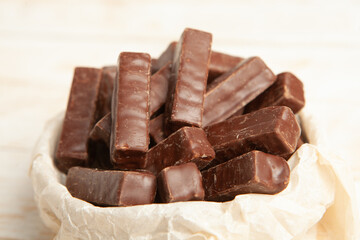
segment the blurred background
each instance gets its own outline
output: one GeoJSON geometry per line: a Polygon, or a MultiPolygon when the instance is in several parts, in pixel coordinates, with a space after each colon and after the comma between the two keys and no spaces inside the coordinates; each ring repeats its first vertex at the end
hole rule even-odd
{"type": "Polygon", "coordinates": [[[326,147],[346,161],[354,177],[358,198],[360,199],[360,126],[360,76],[360,0],[337,1],[311,0],[279,1],[249,1],[241,0],[223,1],[195,0],[160,1],[90,0],[78,1],[66,0],[60,1],[48,0],[0,0],[0,197],[0,239],[52,239],[54,235],[42,223],[37,211],[28,174],[32,150],[47,120],[66,108],[74,66],[91,66],[98,67],[116,63],[118,54],[123,51],[147,52],[154,57],[158,57],[171,41],[178,39],[186,26],[213,33],[213,50],[245,57],[259,55],[274,72],[291,71],[304,82],[307,100],[307,110],[320,120],[319,126],[326,134],[326,147]]]}

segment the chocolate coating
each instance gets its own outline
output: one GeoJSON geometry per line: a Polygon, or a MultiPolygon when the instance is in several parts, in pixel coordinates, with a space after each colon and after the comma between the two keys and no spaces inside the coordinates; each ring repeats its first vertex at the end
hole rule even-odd
{"type": "Polygon", "coordinates": [[[152,174],[148,172],[121,171],[99,170],[78,167],[74,167],[69,170],[66,181],[66,186],[73,197],[75,197],[100,206],[128,206],[144,204],[149,204],[153,202],[156,194],[156,177],[152,174]]]}
{"type": "Polygon", "coordinates": [[[241,62],[237,67],[236,67],[216,79],[209,85],[205,96],[203,122],[203,127],[223,121],[231,116],[260,94],[275,81],[276,77],[272,72],[259,57],[253,57],[241,62]]]}
{"type": "Polygon", "coordinates": [[[116,78],[117,68],[116,66],[107,66],[102,68],[102,73],[100,87],[99,97],[98,101],[99,115],[98,120],[104,116],[111,111],[111,105],[113,89],[115,78],[116,78]]]}
{"type": "Polygon", "coordinates": [[[122,52],[119,56],[118,61],[118,74],[115,82],[112,105],[112,126],[110,146],[110,154],[115,167],[126,169],[130,169],[143,168],[146,163],[146,154],[149,144],[149,101],[150,71],[151,59],[149,54],[143,53],[122,52]]]}
{"type": "Polygon", "coordinates": [[[209,68],[208,83],[209,84],[210,83],[218,77],[223,74],[229,71],[236,66],[242,61],[245,59],[240,57],[229,55],[224,53],[213,51],[212,50],[209,68]]]}
{"type": "Polygon", "coordinates": [[[159,174],[157,178],[158,188],[158,193],[162,203],[166,203],[182,201],[203,200],[205,194],[204,189],[202,183],[202,177],[200,172],[197,167],[195,163],[188,163],[175,166],[171,166],[163,169],[159,174]]]}
{"type": "Polygon", "coordinates": [[[163,66],[169,62],[172,62],[174,57],[174,54],[177,43],[178,42],[174,41],[170,43],[167,48],[159,57],[156,61],[152,61],[152,73],[155,73],[160,70],[163,66]]]}
{"type": "Polygon", "coordinates": [[[88,136],[95,122],[98,115],[97,108],[97,102],[99,91],[101,76],[101,69],[78,67],[75,70],[67,108],[59,141],[57,147],[56,153],[57,165],[61,171],[66,172],[71,166],[84,166],[88,164],[87,144],[88,136]]]}
{"type": "Polygon", "coordinates": [[[286,161],[281,157],[257,151],[252,151],[202,172],[204,188],[205,188],[205,199],[212,201],[227,201],[231,200],[238,194],[254,193],[275,194],[281,192],[289,184],[290,170],[286,161]]]}
{"type": "Polygon", "coordinates": [[[292,73],[286,72],[277,75],[277,79],[274,84],[265,91],[246,106],[245,111],[246,113],[254,111],[264,107],[273,106],[287,106],[292,109],[293,112],[296,113],[302,109],[305,104],[305,100],[303,87],[303,83],[295,76],[292,73]]]}
{"type": "Polygon", "coordinates": [[[104,142],[107,146],[108,148],[110,145],[111,125],[111,114],[110,112],[107,114],[97,122],[91,131],[89,135],[89,138],[95,141],[97,141],[99,140],[104,142]]]}
{"type": "Polygon", "coordinates": [[[161,114],[156,117],[150,120],[149,129],[149,131],[150,135],[155,142],[157,144],[162,141],[166,138],[164,131],[163,120],[164,122],[163,115],[164,114],[161,114]]]}
{"type": "Polygon", "coordinates": [[[202,127],[202,119],[204,98],[204,94],[206,90],[209,63],[210,59],[212,39],[212,35],[209,33],[187,28],[184,31],[178,43],[174,54],[174,58],[172,68],[172,72],[168,94],[168,100],[165,107],[165,129],[167,135],[184,126],[191,126],[202,127]]]}
{"type": "Polygon", "coordinates": [[[232,118],[214,125],[205,128],[208,140],[212,145],[216,154],[216,160],[214,163],[221,163],[240,155],[253,150],[258,150],[277,155],[284,155],[289,154],[295,151],[296,145],[300,135],[300,127],[293,113],[290,108],[283,106],[272,106],[247,114],[232,118]]]}
{"type": "Polygon", "coordinates": [[[156,175],[163,169],[170,166],[177,165],[189,162],[193,162],[197,165],[200,170],[210,163],[211,160],[215,157],[215,153],[207,139],[205,133],[202,129],[198,128],[190,127],[183,127],[169,136],[164,140],[149,150],[147,154],[148,163],[146,169],[152,172],[156,175]]]}

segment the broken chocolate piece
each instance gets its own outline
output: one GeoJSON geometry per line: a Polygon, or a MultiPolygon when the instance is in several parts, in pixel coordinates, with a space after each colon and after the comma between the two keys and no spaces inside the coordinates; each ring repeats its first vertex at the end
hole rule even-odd
{"type": "Polygon", "coordinates": [[[166,203],[182,201],[203,200],[205,195],[204,190],[202,183],[202,177],[200,172],[195,163],[187,163],[182,165],[172,166],[163,169],[160,173],[157,178],[158,188],[158,193],[162,203],[166,203]]]}
{"type": "Polygon", "coordinates": [[[215,154],[211,146],[206,137],[205,132],[201,128],[187,127],[183,127],[152,148],[148,151],[147,156],[148,163],[146,169],[152,172],[156,175],[163,169],[170,166],[177,165],[189,162],[193,162],[201,169],[208,165],[215,156],[215,154]]]}
{"type": "Polygon", "coordinates": [[[252,151],[202,172],[203,179],[203,183],[205,190],[205,199],[212,201],[228,201],[234,199],[235,196],[239,194],[254,193],[275,194],[281,192],[289,184],[290,170],[286,161],[281,157],[257,151],[252,151]]]}
{"type": "Polygon", "coordinates": [[[113,89],[115,78],[116,78],[117,68],[116,66],[107,66],[102,68],[102,73],[100,87],[99,98],[98,103],[99,113],[98,120],[104,116],[111,111],[111,105],[113,89]]]}
{"type": "Polygon", "coordinates": [[[286,72],[277,75],[277,79],[274,84],[265,91],[246,106],[245,113],[251,112],[265,107],[272,106],[287,106],[292,109],[293,112],[296,113],[304,107],[305,103],[304,93],[303,86],[302,82],[295,76],[292,73],[286,72]]]}
{"type": "Polygon", "coordinates": [[[110,156],[115,167],[125,169],[129,169],[144,168],[146,163],[146,154],[149,144],[149,96],[150,74],[151,59],[149,54],[143,53],[122,52],[119,56],[118,61],[118,74],[115,82],[112,105],[112,126],[110,146],[110,156]]]}
{"type": "Polygon", "coordinates": [[[223,74],[227,72],[236,66],[242,61],[245,59],[243,58],[234,56],[219,52],[213,51],[212,50],[210,63],[209,67],[208,84],[210,83],[218,77],[223,74]]]}
{"type": "Polygon", "coordinates": [[[295,116],[290,108],[283,106],[272,106],[250,113],[236,117],[231,118],[227,120],[205,128],[208,140],[212,145],[216,154],[216,158],[212,164],[218,164],[250,151],[257,150],[277,155],[284,155],[289,154],[295,151],[296,145],[300,135],[300,128],[295,116]]]}
{"type": "Polygon", "coordinates": [[[208,69],[210,59],[212,39],[212,35],[209,33],[197,30],[187,28],[184,31],[174,53],[174,58],[172,68],[172,74],[170,79],[168,95],[168,100],[165,107],[165,130],[167,135],[175,131],[184,126],[189,126],[202,127],[202,120],[204,97],[207,83],[208,69]]]}
{"type": "Polygon", "coordinates": [[[150,116],[151,116],[156,112],[165,104],[167,96],[168,89],[168,85],[171,72],[171,62],[166,63],[161,69],[151,76],[150,85],[150,116]]]}
{"type": "Polygon", "coordinates": [[[203,118],[203,127],[223,121],[231,116],[260,94],[275,81],[276,77],[273,73],[259,57],[252,57],[242,62],[236,67],[216,79],[209,85],[205,96],[203,118]]]}
{"type": "Polygon", "coordinates": [[[156,144],[157,144],[166,138],[164,131],[163,122],[163,114],[161,114],[156,117],[150,120],[149,129],[149,131],[150,135],[156,144]]]}
{"type": "Polygon", "coordinates": [[[156,178],[153,174],[144,171],[140,172],[130,171],[98,170],[79,167],[74,167],[69,170],[66,181],[66,186],[73,197],[75,197],[100,206],[130,206],[144,204],[149,204],[153,202],[156,194],[156,178]]]}
{"type": "Polygon", "coordinates": [[[57,165],[59,166],[59,169],[65,172],[72,166],[84,166],[88,164],[87,144],[88,136],[95,123],[97,115],[97,105],[101,76],[101,69],[91,68],[79,67],[75,69],[70,95],[61,133],[56,152],[57,165]]]}

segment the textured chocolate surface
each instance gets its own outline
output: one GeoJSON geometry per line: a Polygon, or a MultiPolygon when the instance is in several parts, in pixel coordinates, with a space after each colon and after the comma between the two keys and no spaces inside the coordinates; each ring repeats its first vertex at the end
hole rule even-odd
{"type": "Polygon", "coordinates": [[[204,188],[205,188],[205,199],[212,201],[227,201],[232,200],[237,194],[256,193],[275,194],[285,189],[289,182],[290,170],[286,161],[281,157],[257,151],[252,151],[202,172],[204,188]]]}
{"type": "Polygon", "coordinates": [[[169,80],[171,72],[171,62],[166,63],[161,69],[151,76],[150,85],[150,116],[151,116],[161,108],[165,103],[167,97],[168,87],[169,80]]]}
{"type": "Polygon", "coordinates": [[[174,54],[177,43],[178,42],[174,41],[170,43],[167,48],[159,57],[156,61],[152,61],[152,73],[154,73],[158,71],[166,64],[173,61],[174,54]]]}
{"type": "Polygon", "coordinates": [[[79,167],[74,167],[69,170],[66,181],[66,186],[73,197],[75,197],[100,206],[128,206],[144,204],[149,204],[153,202],[156,194],[156,177],[152,174],[148,172],[122,171],[97,170],[79,167]]]}
{"type": "Polygon", "coordinates": [[[289,154],[295,151],[296,145],[300,135],[300,128],[295,116],[290,108],[283,106],[272,106],[247,114],[232,118],[214,125],[205,128],[208,140],[212,145],[216,154],[216,159],[213,164],[223,162],[250,151],[257,150],[277,155],[284,155],[289,154]]]}
{"type": "Polygon", "coordinates": [[[275,81],[276,77],[273,73],[259,57],[253,57],[241,62],[241,63],[236,67],[216,79],[209,85],[205,96],[203,118],[203,127],[223,121],[231,116],[259,95],[275,81]]]}
{"type": "Polygon", "coordinates": [[[97,122],[91,131],[89,135],[89,138],[95,141],[99,141],[97,140],[103,141],[109,148],[110,144],[111,126],[111,114],[110,112],[107,114],[97,122]]]}
{"type": "Polygon", "coordinates": [[[101,76],[101,69],[79,67],[75,69],[70,95],[61,133],[56,152],[57,165],[61,171],[66,172],[71,166],[83,166],[87,165],[88,158],[87,149],[87,144],[88,136],[95,123],[98,114],[97,109],[97,103],[99,92],[101,76]]]}
{"type": "Polygon", "coordinates": [[[156,117],[150,120],[149,129],[149,131],[150,135],[155,142],[157,144],[166,138],[165,135],[164,131],[163,118],[163,114],[161,114],[156,117]]]}
{"type": "Polygon", "coordinates": [[[119,56],[118,61],[118,73],[114,88],[112,106],[112,126],[110,148],[110,152],[111,158],[115,166],[119,168],[128,169],[143,168],[146,163],[146,154],[149,144],[149,105],[150,71],[151,59],[149,54],[143,53],[122,52],[119,56]]]}
{"type": "Polygon", "coordinates": [[[99,116],[98,120],[104,116],[111,111],[111,105],[113,89],[115,78],[116,78],[117,68],[116,66],[107,66],[102,68],[102,73],[100,87],[99,99],[98,100],[99,116]]]}
{"type": "Polygon", "coordinates": [[[193,162],[201,169],[208,165],[215,155],[214,151],[211,146],[206,137],[205,133],[202,129],[193,127],[183,127],[149,150],[147,156],[148,163],[146,169],[152,172],[156,175],[163,169],[173,165],[177,165],[189,162],[193,162]]]}
{"type": "Polygon", "coordinates": [[[178,43],[174,54],[174,58],[172,68],[172,72],[169,85],[168,100],[166,103],[165,112],[165,129],[167,135],[184,126],[191,126],[202,127],[202,120],[204,97],[206,89],[211,50],[212,38],[212,34],[188,28],[184,30],[184,31],[178,43]]]}
{"type": "Polygon", "coordinates": [[[240,57],[229,55],[224,53],[213,51],[212,50],[211,57],[209,68],[208,80],[208,84],[221,75],[225,73],[233,68],[239,64],[240,62],[244,60],[245,59],[240,57]]]}
{"type": "Polygon", "coordinates": [[[204,190],[202,183],[202,177],[200,172],[197,167],[195,163],[187,163],[176,166],[167,167],[161,171],[157,178],[158,188],[158,193],[162,203],[166,203],[182,201],[203,200],[205,195],[204,190]]]}
{"type": "Polygon", "coordinates": [[[272,106],[287,106],[292,109],[293,112],[296,113],[303,108],[305,104],[305,100],[303,87],[303,83],[295,76],[292,73],[286,72],[277,75],[277,79],[274,84],[265,91],[246,106],[245,113],[251,112],[265,107],[272,106]]]}

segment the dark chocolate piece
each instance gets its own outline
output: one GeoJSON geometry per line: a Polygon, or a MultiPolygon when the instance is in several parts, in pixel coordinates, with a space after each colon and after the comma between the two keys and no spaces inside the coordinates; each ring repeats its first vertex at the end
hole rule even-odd
{"type": "Polygon", "coordinates": [[[166,63],[161,69],[151,76],[150,85],[150,116],[151,116],[161,108],[165,103],[167,97],[168,87],[169,80],[171,72],[171,62],[166,63]]]}
{"type": "Polygon", "coordinates": [[[150,71],[151,59],[149,54],[143,53],[122,52],[119,56],[118,63],[118,74],[115,82],[112,105],[112,125],[110,149],[110,155],[115,167],[119,168],[128,169],[144,168],[146,163],[146,154],[149,144],[149,99],[150,71]]]}
{"type": "Polygon", "coordinates": [[[293,112],[296,113],[304,107],[305,103],[303,84],[298,78],[291,73],[285,72],[277,75],[277,79],[274,84],[265,91],[251,102],[245,107],[245,113],[251,112],[265,107],[272,106],[287,106],[292,109],[293,112]]]}
{"type": "Polygon", "coordinates": [[[72,196],[100,206],[129,206],[145,204],[149,204],[153,202],[156,194],[156,177],[151,173],[143,171],[142,172],[128,171],[118,171],[100,170],[78,167],[74,167],[69,170],[66,181],[66,186],[68,189],[72,196]]]}
{"type": "Polygon", "coordinates": [[[289,182],[290,170],[286,161],[281,157],[257,151],[252,151],[202,172],[203,179],[203,183],[205,190],[205,199],[212,201],[227,201],[232,200],[237,194],[255,193],[274,194],[278,193],[285,189],[289,182]]]}
{"type": "Polygon", "coordinates": [[[101,76],[101,69],[79,67],[75,69],[70,95],[61,133],[56,152],[57,165],[60,166],[59,169],[65,172],[72,166],[84,166],[88,164],[87,143],[88,137],[91,130],[95,123],[97,115],[97,102],[99,91],[101,76]]]}
{"type": "Polygon", "coordinates": [[[210,63],[209,67],[208,84],[210,83],[218,77],[223,74],[229,71],[236,66],[242,61],[245,59],[243,58],[234,56],[219,52],[213,51],[212,50],[210,63]]]}
{"type": "Polygon", "coordinates": [[[174,41],[169,44],[167,48],[160,56],[156,61],[152,61],[152,73],[154,73],[158,71],[166,64],[173,61],[174,54],[177,43],[178,42],[174,41]]]}
{"type": "Polygon", "coordinates": [[[102,68],[102,73],[100,87],[98,107],[99,109],[99,119],[101,118],[111,111],[111,105],[113,89],[115,78],[116,78],[117,68],[116,66],[107,66],[102,68]]]}
{"type": "Polygon", "coordinates": [[[300,136],[300,128],[295,116],[290,108],[283,106],[272,106],[247,114],[232,118],[214,125],[205,128],[208,140],[212,145],[216,154],[216,158],[212,164],[221,163],[240,155],[253,150],[258,150],[277,155],[285,155],[294,152],[298,140],[300,136]]]}
{"type": "Polygon", "coordinates": [[[204,103],[203,127],[223,121],[231,116],[260,94],[275,81],[276,77],[272,72],[259,57],[252,57],[242,62],[236,67],[214,80],[208,87],[204,103]]]}
{"type": "Polygon", "coordinates": [[[161,114],[156,117],[150,120],[149,129],[150,135],[155,142],[157,144],[166,138],[164,131],[163,122],[163,114],[161,114]]]}
{"type": "Polygon", "coordinates": [[[180,165],[167,167],[160,172],[157,178],[157,182],[158,192],[161,202],[166,203],[182,201],[203,200],[205,195],[204,190],[202,183],[202,177],[200,172],[197,167],[195,163],[187,163],[180,165]]]}
{"type": "Polygon", "coordinates": [[[207,139],[204,131],[200,128],[189,127],[185,127],[180,129],[152,148],[148,151],[147,156],[148,163],[146,169],[152,172],[156,175],[163,169],[170,166],[177,165],[189,162],[193,162],[197,165],[200,170],[210,163],[210,161],[214,158],[215,154],[210,144],[207,139]]]}
{"type": "Polygon", "coordinates": [[[111,114],[110,112],[107,114],[97,122],[91,131],[89,135],[89,138],[95,141],[101,140],[102,141],[109,147],[110,145],[111,125],[111,114]]]}
{"type": "Polygon", "coordinates": [[[292,153],[281,156],[282,157],[286,160],[289,160],[290,158],[293,154],[294,153],[304,144],[303,140],[301,139],[301,135],[300,138],[298,140],[295,151],[292,153]]]}

